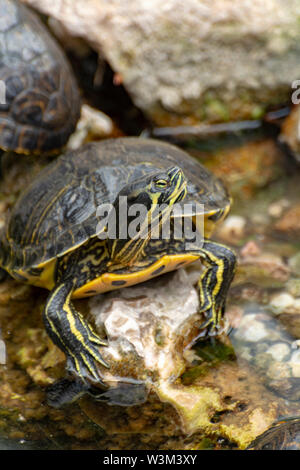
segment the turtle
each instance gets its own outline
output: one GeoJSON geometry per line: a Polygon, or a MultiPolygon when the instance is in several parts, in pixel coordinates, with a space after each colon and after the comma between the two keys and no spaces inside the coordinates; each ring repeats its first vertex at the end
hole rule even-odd
{"type": "Polygon", "coordinates": [[[246,450],[300,450],[300,416],[290,416],[288,417],[283,417],[275,422],[265,431],[262,434],[255,438],[255,440],[250,443],[246,450]]]}
{"type": "Polygon", "coordinates": [[[211,337],[219,333],[227,295],[235,271],[236,255],[229,247],[211,240],[211,234],[217,223],[224,219],[230,208],[231,200],[223,183],[198,161],[176,146],[153,139],[137,137],[119,137],[86,144],[76,150],[69,150],[44,168],[20,196],[0,234],[0,266],[16,280],[48,289],[50,293],[46,301],[43,316],[46,331],[54,343],[66,354],[66,374],[83,383],[106,387],[101,375],[101,367],[109,367],[101,355],[101,349],[108,344],[106,339],[100,337],[73,304],[72,299],[88,297],[143,282],[201,259],[204,268],[199,275],[198,290],[203,323],[199,331],[211,337]],[[201,234],[201,237],[175,231],[179,210],[201,234]],[[145,211],[136,231],[128,229],[136,220],[132,214],[138,205],[145,211]],[[163,230],[168,220],[170,229],[166,238],[163,230]],[[204,224],[198,224],[197,219],[204,220],[204,224]]]}
{"type": "Polygon", "coordinates": [[[73,132],[80,115],[81,103],[79,90],[70,65],[60,46],[50,34],[38,16],[26,6],[15,0],[0,0],[0,149],[18,154],[30,154],[55,153],[62,149],[73,132]]]}

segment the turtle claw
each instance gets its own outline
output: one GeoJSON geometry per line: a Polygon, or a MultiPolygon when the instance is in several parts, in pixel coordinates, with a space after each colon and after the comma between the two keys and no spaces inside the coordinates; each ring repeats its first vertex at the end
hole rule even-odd
{"type": "Polygon", "coordinates": [[[103,346],[107,346],[107,341],[101,339],[89,328],[89,335],[84,338],[85,342],[80,342],[77,346],[76,351],[70,351],[67,355],[67,362],[66,367],[69,372],[73,375],[80,378],[84,383],[91,382],[101,385],[104,385],[96,364],[98,363],[107,368],[111,367],[103,358],[99,351],[99,345],[103,346]]]}
{"type": "Polygon", "coordinates": [[[105,386],[105,385],[98,371],[95,360],[102,365],[107,368],[109,368],[109,364],[103,359],[98,350],[94,346],[93,350],[89,345],[88,349],[84,350],[82,349],[76,356],[68,356],[67,360],[66,369],[73,375],[80,378],[83,383],[96,383],[94,384],[105,386]]]}
{"type": "MultiPolygon", "coordinates": [[[[109,343],[108,344],[108,340],[100,338],[97,334],[95,334],[91,327],[87,324],[86,323],[85,327],[87,330],[87,338],[90,343],[93,343],[100,346],[103,346],[107,347],[109,343]]],[[[99,362],[103,362],[103,358],[100,356],[101,358],[99,362]]],[[[96,355],[97,355],[99,356],[100,355],[96,353],[96,355]]],[[[108,366],[109,365],[105,366],[108,367],[108,366]]]]}
{"type": "Polygon", "coordinates": [[[105,393],[110,388],[106,385],[98,382],[97,388],[90,384],[91,383],[86,383],[81,380],[75,379],[70,380],[69,378],[65,377],[60,379],[47,387],[46,396],[47,400],[47,404],[55,408],[60,408],[65,405],[72,403],[83,395],[87,393],[97,397],[105,393]],[[99,384],[101,388],[103,389],[99,388],[99,384]]]}
{"type": "Polygon", "coordinates": [[[108,341],[105,339],[101,339],[93,330],[88,323],[84,322],[81,317],[81,325],[80,336],[77,338],[76,345],[72,345],[72,350],[70,341],[67,353],[67,370],[75,376],[80,378],[84,383],[91,382],[99,384],[104,384],[98,370],[97,363],[98,363],[107,368],[111,367],[103,358],[99,350],[99,346],[108,346],[108,341]]]}
{"type": "Polygon", "coordinates": [[[225,328],[220,324],[220,320],[222,316],[223,312],[223,308],[221,309],[221,313],[215,311],[211,308],[205,312],[201,312],[201,314],[205,314],[206,318],[198,327],[199,331],[198,335],[192,339],[192,340],[189,344],[189,348],[192,348],[196,343],[200,341],[204,341],[210,338],[212,339],[219,335],[223,332],[225,328]]]}
{"type": "Polygon", "coordinates": [[[220,323],[219,319],[221,318],[221,315],[215,312],[211,309],[206,313],[205,311],[205,316],[207,317],[205,320],[199,327],[200,330],[204,330],[206,336],[215,336],[219,334],[220,330],[220,323]]]}

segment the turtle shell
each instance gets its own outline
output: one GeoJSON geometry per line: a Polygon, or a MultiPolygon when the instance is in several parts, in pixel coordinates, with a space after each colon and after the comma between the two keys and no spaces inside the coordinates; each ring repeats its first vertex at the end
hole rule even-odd
{"type": "Polygon", "coordinates": [[[300,416],[291,416],[278,421],[275,423],[263,433],[256,438],[247,448],[247,450],[300,450],[300,416]]]}
{"type": "Polygon", "coordinates": [[[44,263],[73,249],[85,242],[90,237],[95,235],[98,221],[96,214],[97,207],[104,203],[113,203],[117,195],[124,185],[140,177],[157,169],[164,169],[177,165],[181,167],[187,180],[187,196],[183,202],[198,203],[203,204],[205,213],[212,215],[215,224],[215,215],[229,208],[230,201],[223,185],[211,172],[185,152],[172,145],[151,139],[133,138],[128,137],[107,140],[87,144],[77,150],[68,152],[62,155],[44,169],[21,196],[12,211],[0,243],[2,266],[17,270],[25,270],[44,263]]]}
{"type": "Polygon", "coordinates": [[[80,112],[80,101],[78,88],[70,66],[62,50],[49,33],[39,18],[25,6],[13,0],[0,0],[0,148],[4,150],[12,150],[18,153],[37,153],[48,152],[62,148],[75,128],[80,112]]]}

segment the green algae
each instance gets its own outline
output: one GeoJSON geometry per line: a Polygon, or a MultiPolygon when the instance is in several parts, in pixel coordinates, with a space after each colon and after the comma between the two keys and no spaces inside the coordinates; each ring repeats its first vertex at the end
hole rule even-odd
{"type": "Polygon", "coordinates": [[[201,344],[196,345],[194,349],[196,354],[201,362],[201,364],[195,366],[187,369],[181,376],[181,381],[183,385],[191,385],[198,378],[206,375],[209,370],[213,367],[216,367],[225,361],[235,361],[235,353],[233,347],[216,340],[212,340],[210,341],[206,341],[201,344]]]}

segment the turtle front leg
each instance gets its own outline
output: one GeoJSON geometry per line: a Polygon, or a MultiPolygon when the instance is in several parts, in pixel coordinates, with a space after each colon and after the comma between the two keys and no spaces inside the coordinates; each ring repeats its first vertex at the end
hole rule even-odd
{"type": "Polygon", "coordinates": [[[81,378],[84,382],[88,379],[94,382],[104,385],[98,372],[95,361],[106,367],[109,367],[102,357],[99,351],[99,346],[107,346],[107,341],[99,338],[92,328],[84,319],[80,313],[76,311],[71,301],[71,297],[73,290],[73,284],[70,282],[62,282],[55,287],[49,296],[44,310],[43,317],[47,332],[54,343],[66,354],[67,360],[66,369],[81,378]]]}
{"type": "Polygon", "coordinates": [[[236,262],[236,255],[231,249],[221,244],[205,239],[197,246],[193,242],[193,248],[189,248],[191,245],[189,241],[184,239],[175,240],[171,238],[167,248],[159,241],[150,241],[146,249],[145,260],[149,259],[155,262],[159,257],[168,256],[175,256],[179,254],[193,255],[202,259],[205,269],[198,282],[199,300],[199,313],[203,314],[205,318],[204,323],[200,325],[200,334],[193,340],[192,345],[199,339],[208,336],[212,336],[217,334],[219,329],[221,319],[225,310],[225,305],[227,294],[235,272],[236,262]]]}
{"type": "MultiPolygon", "coordinates": [[[[211,336],[217,334],[220,325],[220,321],[224,313],[227,294],[235,272],[236,262],[236,256],[232,250],[221,244],[205,239],[203,245],[199,252],[199,256],[203,259],[205,269],[198,282],[200,306],[200,313],[203,313],[206,319],[204,323],[200,326],[201,329],[206,328],[207,334],[211,336]]],[[[201,334],[192,342],[195,343],[201,334]]]]}

